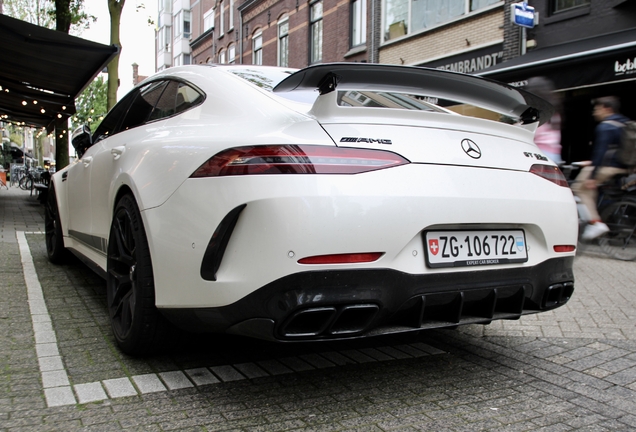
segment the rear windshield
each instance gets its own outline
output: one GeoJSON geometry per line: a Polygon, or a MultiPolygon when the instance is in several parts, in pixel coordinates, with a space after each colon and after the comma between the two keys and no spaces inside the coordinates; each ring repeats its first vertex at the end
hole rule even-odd
{"type": "MultiPolygon", "coordinates": [[[[422,95],[382,91],[354,90],[338,91],[337,104],[342,107],[357,107],[401,109],[453,114],[482,118],[511,124],[515,123],[515,119],[501,114],[478,107],[460,102],[422,95]]],[[[238,67],[229,69],[232,73],[267,91],[271,92],[276,85],[296,71],[295,69],[238,67]]],[[[304,89],[285,92],[278,92],[277,96],[301,103],[313,104],[319,95],[317,90],[304,89]]]]}

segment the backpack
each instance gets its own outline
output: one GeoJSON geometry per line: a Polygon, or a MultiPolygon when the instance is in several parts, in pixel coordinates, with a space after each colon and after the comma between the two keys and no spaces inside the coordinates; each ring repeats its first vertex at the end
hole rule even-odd
{"type": "Polygon", "coordinates": [[[630,120],[624,123],[613,120],[608,120],[605,122],[621,128],[621,138],[615,154],[618,162],[627,167],[636,167],[636,121],[630,120]]]}

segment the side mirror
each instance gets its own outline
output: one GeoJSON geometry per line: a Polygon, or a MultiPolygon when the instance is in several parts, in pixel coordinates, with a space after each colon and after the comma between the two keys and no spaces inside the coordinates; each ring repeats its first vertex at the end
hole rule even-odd
{"type": "Polygon", "coordinates": [[[90,129],[88,125],[83,125],[75,130],[72,134],[71,142],[79,158],[81,158],[85,151],[92,146],[92,138],[90,129]]]}

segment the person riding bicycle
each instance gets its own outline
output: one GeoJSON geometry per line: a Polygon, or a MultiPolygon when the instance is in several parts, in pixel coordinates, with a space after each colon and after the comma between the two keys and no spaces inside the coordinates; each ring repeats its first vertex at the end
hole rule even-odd
{"type": "Polygon", "coordinates": [[[591,218],[582,235],[583,240],[590,240],[598,237],[609,231],[608,226],[602,221],[597,209],[598,185],[607,181],[616,175],[626,173],[628,169],[616,159],[616,151],[611,151],[618,146],[621,138],[622,128],[617,122],[624,124],[629,119],[620,113],[620,100],[614,96],[605,96],[593,101],[594,106],[593,117],[600,123],[596,126],[591,165],[583,168],[575,180],[572,186],[573,193],[580,198],[582,203],[587,207],[591,218]]]}

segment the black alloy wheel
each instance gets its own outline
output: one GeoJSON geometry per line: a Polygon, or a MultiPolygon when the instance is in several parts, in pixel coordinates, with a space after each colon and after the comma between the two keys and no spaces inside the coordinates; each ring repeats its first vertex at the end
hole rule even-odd
{"type": "Polygon", "coordinates": [[[54,186],[51,184],[47,195],[47,199],[45,209],[45,239],[47,255],[50,262],[57,264],[62,264],[66,261],[67,255],[67,251],[64,246],[63,236],[55,190],[54,186]]]}
{"type": "Polygon", "coordinates": [[[127,193],[119,199],[115,208],[108,244],[107,269],[107,300],[111,325],[117,344],[123,352],[132,355],[140,355],[149,353],[157,347],[165,326],[164,320],[155,307],[154,282],[150,252],[139,210],[134,197],[127,193]]]}

